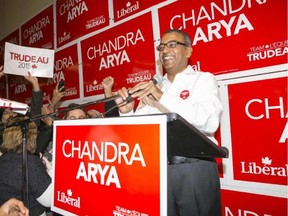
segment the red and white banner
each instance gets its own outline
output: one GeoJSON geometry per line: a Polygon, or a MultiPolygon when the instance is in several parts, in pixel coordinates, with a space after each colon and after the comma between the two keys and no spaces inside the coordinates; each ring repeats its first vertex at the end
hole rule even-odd
{"type": "Polygon", "coordinates": [[[21,45],[25,46],[42,48],[49,49],[54,49],[54,30],[53,25],[54,27],[53,14],[53,6],[51,5],[27,22],[21,26],[21,45]]]}
{"type": "Polygon", "coordinates": [[[287,63],[287,56],[288,50],[287,39],[287,0],[278,0],[277,2],[270,0],[257,0],[253,1],[237,0],[218,0],[214,1],[206,0],[181,0],[159,9],[159,22],[161,34],[168,29],[174,28],[183,30],[189,34],[192,42],[193,52],[191,59],[191,63],[201,65],[202,71],[209,71],[215,74],[227,73],[287,63]]]}
{"type": "Polygon", "coordinates": [[[227,190],[221,190],[222,200],[222,215],[225,216],[287,216],[287,198],[282,198],[270,196],[240,192],[227,190]]]}
{"type": "Polygon", "coordinates": [[[228,84],[228,90],[230,117],[232,153],[233,157],[233,165],[234,179],[236,180],[284,185],[287,185],[288,167],[287,161],[288,135],[287,110],[287,77],[274,78],[233,84],[228,84]]]}
{"type": "Polygon", "coordinates": [[[5,45],[4,73],[8,74],[21,75],[28,75],[28,72],[30,72],[32,76],[41,77],[53,77],[54,55],[54,50],[45,49],[37,48],[33,48],[22,46],[17,45],[6,42],[5,45]]]}
{"type": "Polygon", "coordinates": [[[67,120],[54,122],[54,155],[53,161],[54,173],[53,182],[54,190],[52,210],[61,214],[68,215],[161,215],[167,215],[167,151],[166,147],[167,131],[167,118],[164,114],[160,116],[140,117],[131,117],[92,119],[86,120],[67,120]],[[147,203],[153,203],[153,205],[147,205],[147,203]]]}
{"type": "Polygon", "coordinates": [[[115,81],[114,86],[114,90],[123,87],[132,86],[141,81],[151,80],[155,74],[155,49],[153,41],[153,35],[152,18],[150,12],[106,31],[98,34],[81,42],[81,46],[83,62],[84,95],[84,97],[100,94],[103,94],[103,87],[101,83],[106,76],[113,76],[115,81]],[[146,23],[144,25],[139,26],[139,23],[146,23]]]}
{"type": "Polygon", "coordinates": [[[109,25],[108,6],[108,1],[90,0],[73,1],[61,0],[57,0],[56,3],[57,40],[57,48],[80,37],[109,25]]]}

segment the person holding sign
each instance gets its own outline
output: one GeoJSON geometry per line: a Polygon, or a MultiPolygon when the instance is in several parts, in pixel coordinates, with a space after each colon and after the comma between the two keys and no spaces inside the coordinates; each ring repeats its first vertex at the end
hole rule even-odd
{"type": "MultiPolygon", "coordinates": [[[[158,47],[160,61],[166,72],[161,86],[150,81],[146,82],[141,82],[129,90],[124,87],[118,91],[120,98],[116,99],[117,104],[127,103],[118,107],[120,116],[131,115],[138,115],[168,112],[173,112],[177,113],[215,142],[217,142],[213,135],[218,128],[222,111],[222,105],[218,90],[218,86],[214,76],[211,73],[194,71],[188,62],[192,52],[190,37],[185,32],[178,30],[172,29],[165,32],[158,47]],[[131,97],[140,100],[137,108],[134,112],[134,101],[130,103],[131,97]]],[[[168,216],[217,216],[221,214],[220,182],[217,165],[214,159],[190,158],[180,156],[168,157],[167,179],[168,187],[167,191],[168,199],[168,216]]]]}

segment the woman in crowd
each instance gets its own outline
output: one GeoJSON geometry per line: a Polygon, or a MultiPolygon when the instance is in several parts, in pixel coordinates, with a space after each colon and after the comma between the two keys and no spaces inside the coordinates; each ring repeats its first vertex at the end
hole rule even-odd
{"type": "Polygon", "coordinates": [[[29,118],[25,117],[16,117],[8,120],[8,126],[3,133],[3,142],[0,148],[2,155],[0,158],[0,205],[1,205],[11,198],[15,198],[21,200],[23,192],[22,189],[22,168],[23,156],[22,158],[23,150],[23,138],[22,123],[26,123],[26,147],[27,151],[28,193],[28,201],[27,206],[29,209],[30,215],[45,215],[46,208],[51,207],[52,199],[52,191],[51,178],[49,174],[51,174],[51,164],[45,159],[46,167],[42,160],[34,154],[36,150],[37,127],[34,122],[25,121],[29,118]]]}

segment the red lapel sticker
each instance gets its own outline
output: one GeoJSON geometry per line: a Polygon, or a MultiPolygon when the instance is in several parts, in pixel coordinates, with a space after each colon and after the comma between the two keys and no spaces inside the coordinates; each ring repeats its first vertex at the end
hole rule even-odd
{"type": "Polygon", "coordinates": [[[190,95],[190,92],[187,90],[183,90],[180,94],[180,98],[184,99],[183,100],[187,99],[190,95]]]}

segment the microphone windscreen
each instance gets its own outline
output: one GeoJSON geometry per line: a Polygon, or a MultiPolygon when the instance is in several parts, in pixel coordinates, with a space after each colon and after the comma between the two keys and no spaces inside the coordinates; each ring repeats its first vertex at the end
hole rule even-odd
{"type": "Polygon", "coordinates": [[[163,81],[163,76],[159,74],[156,73],[153,77],[152,82],[155,84],[161,84],[163,81]]]}

